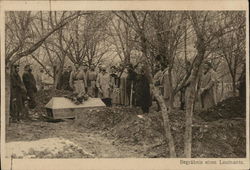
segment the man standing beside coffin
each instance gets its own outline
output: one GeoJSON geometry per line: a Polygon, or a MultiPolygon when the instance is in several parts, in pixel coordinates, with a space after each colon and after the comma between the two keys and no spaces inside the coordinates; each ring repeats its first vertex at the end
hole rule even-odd
{"type": "Polygon", "coordinates": [[[85,77],[85,91],[87,94],[88,90],[88,83],[87,85],[88,79],[88,70],[87,66],[83,66],[83,73],[85,77]]]}
{"type": "Polygon", "coordinates": [[[70,66],[68,66],[64,71],[61,77],[61,81],[62,87],[63,90],[67,90],[71,91],[72,90],[70,86],[70,82],[69,84],[70,80],[70,76],[72,71],[72,67],[70,66]]]}
{"type": "Polygon", "coordinates": [[[71,72],[70,77],[70,82],[69,80],[70,86],[73,90],[78,96],[82,96],[86,93],[85,88],[87,86],[86,82],[86,78],[84,73],[83,72],[80,68],[79,64],[75,64],[75,70],[71,72]]]}
{"type": "Polygon", "coordinates": [[[87,75],[87,80],[88,90],[88,94],[92,97],[94,98],[97,97],[96,90],[96,84],[97,74],[95,70],[95,68],[92,64],[92,66],[90,66],[90,70],[87,75]]]}
{"type": "Polygon", "coordinates": [[[98,89],[99,95],[103,102],[109,107],[111,107],[112,103],[111,104],[110,84],[111,83],[110,74],[106,72],[106,67],[104,66],[101,67],[101,72],[99,73],[97,78],[96,85],[98,89]]]}
{"type": "Polygon", "coordinates": [[[24,68],[24,72],[22,77],[23,81],[24,84],[27,92],[27,96],[29,99],[29,107],[30,109],[34,109],[36,106],[36,102],[35,95],[37,91],[36,82],[36,81],[33,74],[32,73],[32,69],[30,65],[26,65],[24,68]]]}

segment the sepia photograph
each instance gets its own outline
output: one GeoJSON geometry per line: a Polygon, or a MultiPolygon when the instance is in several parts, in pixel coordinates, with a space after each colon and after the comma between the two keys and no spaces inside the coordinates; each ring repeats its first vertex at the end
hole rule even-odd
{"type": "MultiPolygon", "coordinates": [[[[1,59],[5,69],[1,70],[4,84],[5,110],[4,114],[5,124],[5,159],[61,159],[126,158],[243,158],[247,158],[247,89],[248,63],[246,50],[247,42],[247,13],[243,10],[89,10],[35,10],[15,11],[4,11],[4,48],[5,52],[1,59]]],[[[189,164],[184,161],[179,164],[189,164]]]]}

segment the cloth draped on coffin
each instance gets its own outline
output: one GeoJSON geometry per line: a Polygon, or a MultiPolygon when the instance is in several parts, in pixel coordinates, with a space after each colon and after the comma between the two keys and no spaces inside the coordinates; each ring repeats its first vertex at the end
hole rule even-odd
{"type": "Polygon", "coordinates": [[[106,106],[102,101],[101,99],[97,98],[90,98],[86,101],[81,104],[77,105],[75,104],[69,99],[62,97],[53,97],[45,106],[46,109],[49,117],[58,118],[73,118],[75,117],[77,112],[82,111],[85,109],[100,107],[104,107],[106,106]]]}

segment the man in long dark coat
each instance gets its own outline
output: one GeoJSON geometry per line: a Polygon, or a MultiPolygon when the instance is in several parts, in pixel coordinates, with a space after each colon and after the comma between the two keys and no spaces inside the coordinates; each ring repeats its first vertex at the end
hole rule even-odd
{"type": "Polygon", "coordinates": [[[70,79],[70,75],[72,71],[72,67],[70,66],[67,67],[67,68],[63,73],[61,77],[61,86],[62,84],[61,88],[64,90],[67,90],[72,91],[72,88],[70,86],[70,82],[69,84],[70,79]]]}
{"type": "Polygon", "coordinates": [[[27,96],[29,99],[29,109],[30,107],[32,109],[36,107],[35,93],[37,92],[36,81],[33,74],[32,75],[32,70],[30,66],[31,65],[26,65],[24,68],[24,72],[22,77],[23,79],[24,84],[27,92],[27,96]]]}
{"type": "Polygon", "coordinates": [[[150,93],[150,84],[148,78],[145,73],[144,69],[139,67],[138,70],[138,74],[136,75],[135,88],[135,102],[137,106],[140,106],[144,114],[149,112],[149,108],[152,104],[152,101],[150,93]]]}
{"type": "Polygon", "coordinates": [[[21,117],[22,116],[26,117],[27,115],[25,114],[27,114],[24,103],[26,90],[25,89],[25,88],[18,73],[19,71],[19,65],[13,65],[11,73],[11,85],[10,108],[11,116],[13,121],[20,121],[21,117]]]}

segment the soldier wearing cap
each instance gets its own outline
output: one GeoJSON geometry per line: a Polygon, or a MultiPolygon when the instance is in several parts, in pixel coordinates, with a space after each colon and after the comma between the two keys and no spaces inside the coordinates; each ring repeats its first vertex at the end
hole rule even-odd
{"type": "Polygon", "coordinates": [[[117,67],[115,66],[111,66],[110,70],[111,72],[110,76],[111,82],[111,92],[112,104],[119,105],[120,103],[120,88],[119,90],[120,82],[120,78],[117,73],[117,67]]]}
{"type": "Polygon", "coordinates": [[[207,61],[203,64],[203,70],[200,82],[200,88],[199,95],[200,93],[201,104],[202,108],[207,109],[217,104],[216,93],[216,86],[218,79],[217,81],[217,76],[215,71],[214,71],[211,63],[207,61]]]}
{"type": "Polygon", "coordinates": [[[70,76],[72,71],[72,67],[70,66],[68,66],[68,67],[64,69],[63,73],[60,80],[61,88],[61,89],[66,90],[67,90],[71,91],[72,90],[70,86],[70,76]]]}
{"type": "Polygon", "coordinates": [[[139,65],[136,70],[137,73],[136,74],[135,90],[135,102],[136,106],[137,106],[141,107],[142,111],[146,114],[149,113],[149,109],[152,104],[152,101],[150,93],[150,85],[148,77],[146,76],[145,67],[146,66],[140,65],[139,65]]]}
{"type": "Polygon", "coordinates": [[[95,70],[95,68],[92,64],[90,67],[90,69],[87,74],[87,80],[88,90],[88,94],[92,97],[97,97],[96,90],[96,84],[97,74],[95,70]]]}
{"type": "Polygon", "coordinates": [[[110,107],[112,105],[111,100],[111,90],[110,88],[111,84],[110,84],[111,82],[110,75],[106,70],[106,66],[103,65],[101,68],[101,72],[99,73],[97,78],[96,85],[98,89],[99,95],[100,97],[106,105],[110,107]]]}
{"type": "Polygon", "coordinates": [[[27,114],[24,103],[25,103],[26,91],[26,90],[22,81],[19,74],[19,65],[16,65],[16,64],[12,66],[11,73],[11,93],[10,100],[11,98],[10,107],[11,116],[13,121],[20,121],[21,117],[22,116],[26,117],[27,115],[27,114]]]}
{"type": "Polygon", "coordinates": [[[72,89],[73,89],[74,93],[77,93],[79,95],[84,95],[86,93],[85,88],[87,86],[86,81],[86,77],[84,73],[83,74],[83,70],[80,69],[80,65],[79,64],[75,64],[75,70],[71,72],[70,78],[70,82],[69,82],[72,89]]]}
{"type": "Polygon", "coordinates": [[[36,81],[33,74],[32,73],[32,69],[30,65],[26,65],[24,68],[24,72],[22,77],[23,81],[24,84],[27,92],[27,96],[29,97],[29,108],[33,109],[34,108],[36,107],[36,103],[35,94],[37,92],[36,81]]]}

